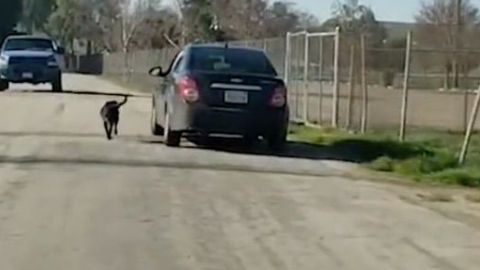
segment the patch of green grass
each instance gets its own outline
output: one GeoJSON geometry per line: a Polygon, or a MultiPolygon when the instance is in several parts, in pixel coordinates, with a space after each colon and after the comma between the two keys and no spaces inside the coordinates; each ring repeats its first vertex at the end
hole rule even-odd
{"type": "Polygon", "coordinates": [[[336,141],[340,138],[348,138],[353,136],[347,133],[327,128],[323,129],[310,128],[305,126],[293,125],[289,129],[289,134],[292,139],[296,141],[310,143],[318,145],[325,145],[332,142],[336,141]]]}
{"type": "Polygon", "coordinates": [[[368,167],[373,170],[383,172],[393,172],[394,168],[394,164],[395,162],[392,158],[384,156],[381,157],[368,164],[368,167]]]}
{"type": "Polygon", "coordinates": [[[400,175],[406,176],[419,182],[430,183],[436,183],[469,187],[480,187],[480,169],[476,169],[480,163],[480,136],[473,136],[467,163],[461,167],[457,164],[457,156],[463,138],[462,134],[449,132],[427,131],[414,130],[410,132],[406,143],[401,143],[396,140],[396,133],[391,130],[383,131],[374,131],[365,135],[355,135],[342,131],[317,129],[300,126],[292,127],[290,135],[294,141],[320,146],[323,152],[331,153],[327,156],[340,160],[360,163],[375,171],[390,172],[400,175]]]}
{"type": "Polygon", "coordinates": [[[480,170],[476,168],[468,167],[462,167],[460,168],[453,168],[440,171],[431,175],[427,176],[427,179],[434,182],[438,182],[451,185],[459,185],[467,187],[480,187],[480,170]]]}

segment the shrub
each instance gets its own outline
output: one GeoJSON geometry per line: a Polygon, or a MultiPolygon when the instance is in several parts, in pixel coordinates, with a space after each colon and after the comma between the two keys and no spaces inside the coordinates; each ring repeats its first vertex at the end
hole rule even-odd
{"type": "Polygon", "coordinates": [[[430,156],[423,156],[421,159],[422,163],[421,168],[421,172],[427,174],[428,174],[441,171],[446,169],[450,169],[456,167],[457,165],[457,160],[454,155],[444,152],[437,152],[430,156]]]}
{"type": "Polygon", "coordinates": [[[460,168],[458,169],[452,169],[446,170],[430,175],[429,178],[435,181],[439,181],[446,184],[459,185],[467,187],[480,187],[480,171],[470,168],[460,168]]]}
{"type": "Polygon", "coordinates": [[[422,162],[421,158],[415,157],[417,158],[412,158],[400,161],[399,161],[395,164],[394,165],[394,171],[397,173],[405,175],[412,176],[420,175],[422,172],[422,162]]]}
{"type": "Polygon", "coordinates": [[[384,172],[392,172],[394,167],[394,161],[392,158],[385,156],[384,156],[377,159],[368,165],[369,168],[373,170],[384,172]]]}

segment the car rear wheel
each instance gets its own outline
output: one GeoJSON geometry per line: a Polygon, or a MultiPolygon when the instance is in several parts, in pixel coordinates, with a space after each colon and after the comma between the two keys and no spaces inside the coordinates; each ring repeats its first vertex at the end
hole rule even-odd
{"type": "Polygon", "coordinates": [[[4,80],[0,80],[0,91],[4,91],[8,89],[9,87],[9,82],[4,80]]]}
{"type": "Polygon", "coordinates": [[[181,139],[181,132],[177,131],[172,131],[170,127],[171,118],[171,114],[167,111],[165,118],[164,137],[164,141],[167,146],[173,147],[177,147],[180,145],[181,139]]]}
{"type": "Polygon", "coordinates": [[[52,83],[52,91],[55,92],[62,92],[63,90],[62,81],[62,77],[60,73],[57,78],[52,83]]]}
{"type": "Polygon", "coordinates": [[[283,132],[275,133],[271,134],[267,139],[269,149],[272,151],[277,152],[281,152],[285,150],[287,143],[287,132],[285,131],[281,131],[283,132]]]}
{"type": "Polygon", "coordinates": [[[164,128],[159,125],[158,125],[156,109],[154,102],[152,105],[151,120],[151,131],[152,135],[159,136],[165,135],[164,134],[164,128]]]}
{"type": "Polygon", "coordinates": [[[248,149],[251,149],[257,144],[258,140],[258,136],[250,135],[245,135],[243,138],[243,146],[248,149]]]}

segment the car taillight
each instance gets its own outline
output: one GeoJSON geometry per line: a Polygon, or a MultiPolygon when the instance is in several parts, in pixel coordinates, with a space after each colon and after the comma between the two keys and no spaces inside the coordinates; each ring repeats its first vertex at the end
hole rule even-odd
{"type": "Polygon", "coordinates": [[[177,82],[177,90],[185,102],[189,103],[193,103],[198,101],[199,99],[199,91],[197,83],[191,78],[187,76],[182,78],[177,82]]]}
{"type": "Polygon", "coordinates": [[[280,108],[285,106],[287,101],[287,90],[285,86],[280,86],[275,89],[273,94],[270,100],[270,105],[273,107],[280,108]]]}

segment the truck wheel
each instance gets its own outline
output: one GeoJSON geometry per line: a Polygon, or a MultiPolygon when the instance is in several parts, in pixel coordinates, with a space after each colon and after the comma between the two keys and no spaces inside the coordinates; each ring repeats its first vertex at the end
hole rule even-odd
{"type": "Polygon", "coordinates": [[[9,82],[4,80],[0,80],[0,91],[4,91],[8,89],[9,87],[9,82]]]}
{"type": "Polygon", "coordinates": [[[61,74],[60,74],[55,81],[52,82],[52,91],[55,92],[62,92],[63,90],[62,82],[62,78],[61,74]]]}

